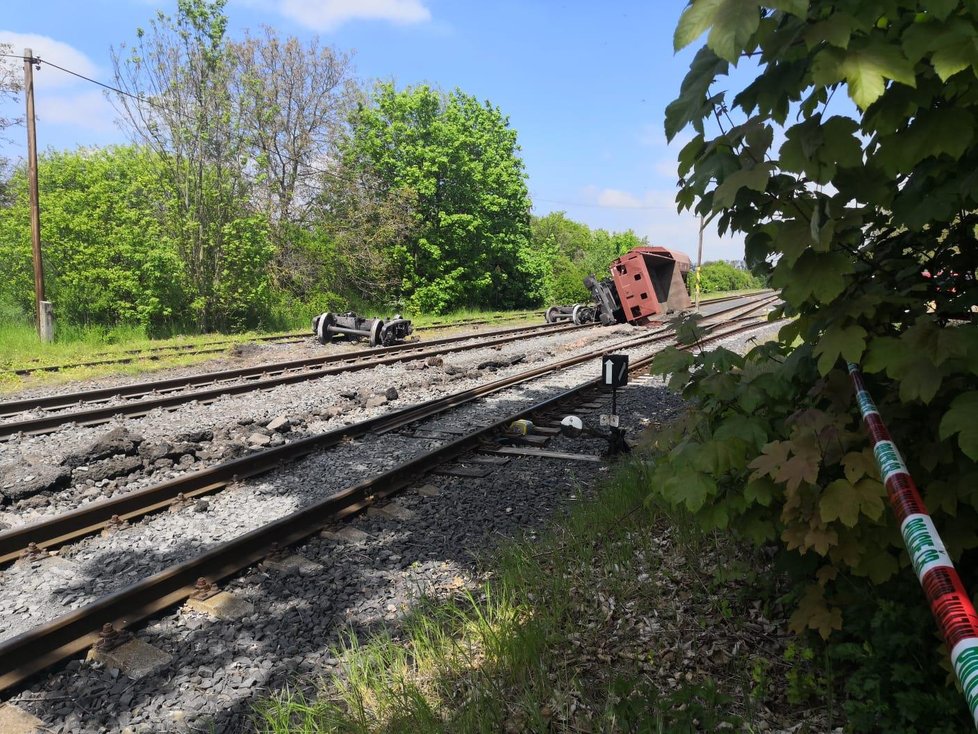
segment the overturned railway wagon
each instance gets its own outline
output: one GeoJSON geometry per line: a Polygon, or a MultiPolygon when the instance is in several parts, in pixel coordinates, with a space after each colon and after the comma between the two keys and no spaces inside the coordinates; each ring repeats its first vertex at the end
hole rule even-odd
{"type": "Polygon", "coordinates": [[[647,246],[633,249],[610,264],[610,276],[599,281],[593,274],[584,279],[584,284],[591,292],[595,305],[575,304],[568,306],[555,306],[548,309],[546,317],[550,322],[573,320],[575,324],[599,320],[602,324],[627,323],[646,325],[664,315],[689,308],[691,304],[686,284],[687,276],[691,268],[690,258],[684,253],[661,247],[647,246]]]}

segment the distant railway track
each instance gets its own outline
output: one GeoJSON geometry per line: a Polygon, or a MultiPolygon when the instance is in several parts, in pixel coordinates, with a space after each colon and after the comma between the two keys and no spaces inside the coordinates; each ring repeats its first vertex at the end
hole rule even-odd
{"type": "MultiPolygon", "coordinates": [[[[609,347],[604,345],[587,353],[544,365],[464,391],[394,411],[338,429],[310,436],[202,470],[191,472],[179,478],[89,505],[47,521],[0,532],[0,563],[17,558],[33,543],[40,548],[50,548],[102,529],[114,515],[122,520],[133,519],[168,506],[180,495],[189,498],[218,491],[231,482],[264,473],[310,453],[371,433],[384,433],[433,416],[511,386],[579,364],[609,351],[609,347]]],[[[708,331],[700,343],[709,343],[755,325],[755,313],[770,304],[771,298],[764,299],[723,310],[704,319],[708,331]]],[[[664,327],[631,336],[613,345],[612,350],[671,341],[673,336],[672,328],[664,327]]],[[[651,361],[645,360],[631,365],[635,370],[651,361]]]]}
{"type": "Polygon", "coordinates": [[[478,334],[466,334],[419,343],[410,343],[363,351],[349,352],[173,378],[78,392],[0,402],[0,416],[9,416],[35,410],[56,411],[79,406],[102,404],[123,397],[127,402],[99,407],[93,407],[20,420],[0,423],[0,440],[21,432],[32,434],[49,432],[64,424],[96,425],[119,415],[138,417],[158,408],[168,408],[192,401],[209,402],[222,396],[244,393],[318,378],[333,374],[433,356],[503,344],[539,333],[561,333],[568,330],[592,328],[589,326],[539,324],[527,327],[517,327],[478,334]],[[213,386],[195,391],[188,388],[213,386]]]}
{"type": "MultiPolygon", "coordinates": [[[[12,370],[14,374],[25,376],[40,372],[51,372],[90,367],[132,363],[142,361],[154,361],[183,355],[188,356],[223,353],[233,346],[257,342],[285,344],[306,342],[315,338],[311,332],[288,332],[279,334],[259,335],[242,340],[228,338],[181,345],[162,345],[157,347],[105,353],[104,357],[81,362],[69,363],[28,365],[12,370]]],[[[481,319],[470,319],[454,321],[436,322],[413,328],[415,332],[449,328],[456,326],[473,326],[487,324],[499,324],[535,316],[539,313],[534,311],[481,319]]]]}
{"type": "MultiPolygon", "coordinates": [[[[554,409],[596,388],[599,380],[591,380],[551,398],[531,405],[404,462],[226,542],[211,547],[190,560],[181,562],[0,644],[0,691],[12,688],[38,672],[80,652],[97,640],[102,625],[130,626],[190,597],[200,577],[216,583],[259,561],[267,555],[302,540],[326,525],[359,511],[396,492],[440,464],[464,454],[517,419],[554,409]]],[[[125,520],[159,510],[176,501],[179,493],[185,497],[218,491],[234,481],[268,472],[355,435],[383,433],[401,428],[512,386],[593,360],[609,350],[607,345],[597,349],[335,431],[309,437],[123,496],[92,504],[49,520],[0,533],[0,559],[11,560],[35,547],[52,547],[95,532],[112,521],[113,514],[125,520]]],[[[760,299],[749,304],[727,309],[702,321],[717,321],[698,343],[714,342],[769,323],[751,314],[769,304],[771,299],[760,299]]],[[[614,345],[615,350],[630,349],[673,340],[671,329],[661,329],[630,337],[614,345]]],[[[645,369],[656,352],[632,360],[632,371],[645,369]]]]}
{"type": "MultiPolygon", "coordinates": [[[[187,376],[84,391],[0,402],[0,417],[16,416],[21,413],[42,410],[51,414],[0,423],[0,441],[19,433],[38,434],[50,432],[65,424],[94,425],[106,422],[117,416],[140,417],[158,408],[170,408],[192,401],[207,403],[225,395],[232,395],[315,379],[329,375],[415,359],[507,343],[538,333],[557,333],[582,326],[542,324],[442,338],[424,343],[409,343],[366,351],[348,352],[187,376]],[[121,398],[126,402],[106,404],[121,398]]],[[[744,300],[743,295],[714,301],[744,300]]],[[[764,294],[752,298],[774,298],[764,294]]]]}

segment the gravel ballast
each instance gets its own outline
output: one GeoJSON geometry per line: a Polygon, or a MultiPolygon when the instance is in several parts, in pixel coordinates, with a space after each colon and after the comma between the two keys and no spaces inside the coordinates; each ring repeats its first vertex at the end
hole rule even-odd
{"type": "MultiPolygon", "coordinates": [[[[360,542],[344,542],[316,536],[296,551],[313,563],[290,575],[255,566],[226,586],[253,604],[255,612],[236,622],[219,622],[183,608],[148,624],[137,636],[174,656],[171,663],[152,677],[135,681],[97,664],[73,661],[64,669],[35,683],[12,700],[46,721],[54,732],[245,731],[253,696],[287,684],[294,675],[331,670],[330,648],[348,628],[362,634],[396,620],[418,595],[470,585],[480,578],[476,556],[506,537],[538,531],[558,508],[581,497],[608,470],[604,464],[515,456],[482,479],[430,476],[418,484],[436,486],[435,496],[410,489],[390,503],[414,514],[397,520],[371,511],[347,523],[368,535],[360,542]]],[[[103,536],[91,537],[63,549],[59,557],[15,565],[5,570],[0,591],[0,638],[6,638],[251,529],[424,452],[459,431],[490,422],[596,376],[591,363],[502,392],[413,430],[366,438],[315,455],[264,478],[239,484],[180,510],[157,515],[103,536]]],[[[303,433],[331,428],[336,420],[360,419],[385,408],[383,403],[368,409],[357,402],[350,414],[325,415],[264,405],[261,420],[244,423],[286,440],[303,433]]],[[[478,350],[445,361],[460,368],[459,378],[418,387],[381,373],[366,386],[371,395],[386,394],[379,387],[397,385],[395,402],[417,401],[486,381],[486,374],[472,374],[474,366],[489,359],[478,350]]],[[[644,380],[619,396],[623,424],[637,430],[646,422],[663,422],[681,408],[679,400],[654,381],[644,380]]],[[[598,453],[604,448],[593,439],[557,437],[551,440],[547,450],[598,453]]],[[[167,441],[194,419],[176,416],[170,433],[150,433],[146,424],[131,428],[141,439],[135,453],[148,442],[167,441]]],[[[548,346],[561,359],[586,346],[567,341],[548,346]]],[[[362,395],[366,375],[360,372],[345,389],[362,395]]],[[[727,340],[725,346],[739,350],[757,332],[727,340]]],[[[499,368],[492,378],[526,369],[523,362],[499,368]]],[[[494,361],[518,355],[517,348],[491,351],[494,361]]],[[[619,337],[615,330],[601,330],[612,341],[619,337]]],[[[606,405],[591,411],[593,424],[606,405]]],[[[618,327],[621,335],[633,335],[630,327],[618,327]]]]}

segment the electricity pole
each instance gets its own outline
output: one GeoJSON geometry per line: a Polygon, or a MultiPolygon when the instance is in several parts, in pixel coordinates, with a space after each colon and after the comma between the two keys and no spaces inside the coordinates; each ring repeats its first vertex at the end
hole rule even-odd
{"type": "Polygon", "coordinates": [[[698,246],[698,252],[697,265],[695,277],[695,311],[699,313],[700,295],[700,275],[702,263],[703,238],[704,224],[704,216],[700,215],[699,237],[698,246]]]}
{"type": "Polygon", "coordinates": [[[30,206],[30,217],[35,286],[36,321],[39,338],[46,343],[53,339],[53,323],[50,303],[45,300],[43,269],[41,246],[37,155],[34,100],[33,71],[35,61],[31,48],[24,48],[24,85],[26,104],[26,117],[28,157],[28,175],[30,206]]]}

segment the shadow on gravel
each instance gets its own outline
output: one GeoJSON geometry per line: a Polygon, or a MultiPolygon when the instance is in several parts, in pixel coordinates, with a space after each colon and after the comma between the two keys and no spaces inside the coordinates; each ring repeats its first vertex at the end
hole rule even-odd
{"type": "MultiPolygon", "coordinates": [[[[350,630],[363,639],[385,625],[396,627],[399,617],[419,595],[450,591],[480,573],[480,561],[502,540],[543,528],[567,500],[604,473],[600,464],[514,456],[483,479],[428,475],[414,487],[428,483],[438,486],[438,496],[424,497],[412,487],[393,500],[396,505],[415,514],[413,518],[397,520],[375,513],[361,514],[346,524],[370,535],[360,542],[337,541],[316,535],[293,551],[315,564],[290,575],[256,565],[222,587],[255,605],[253,613],[233,622],[218,621],[183,607],[137,629],[136,636],[172,655],[171,663],[140,681],[80,660],[13,699],[48,721],[53,732],[250,732],[254,700],[289,685],[307,687],[336,666],[327,649],[350,630]]],[[[122,553],[99,553],[82,563],[88,581],[63,587],[65,595],[81,589],[106,593],[185,558],[204,545],[186,538],[167,551],[135,545],[122,553]]],[[[362,480],[367,460],[340,463],[330,452],[303,461],[301,478],[268,478],[269,491],[300,507],[322,497],[314,487],[325,475],[345,486],[362,480]]],[[[676,397],[661,388],[642,387],[635,391],[650,408],[675,409],[676,397]]],[[[603,447],[593,442],[578,444],[574,450],[599,453],[603,447]]],[[[397,454],[385,456],[388,467],[405,458],[397,454]]],[[[500,400],[497,413],[517,406],[500,400]]],[[[540,393],[527,398],[535,402],[550,395],[540,393]]]]}

